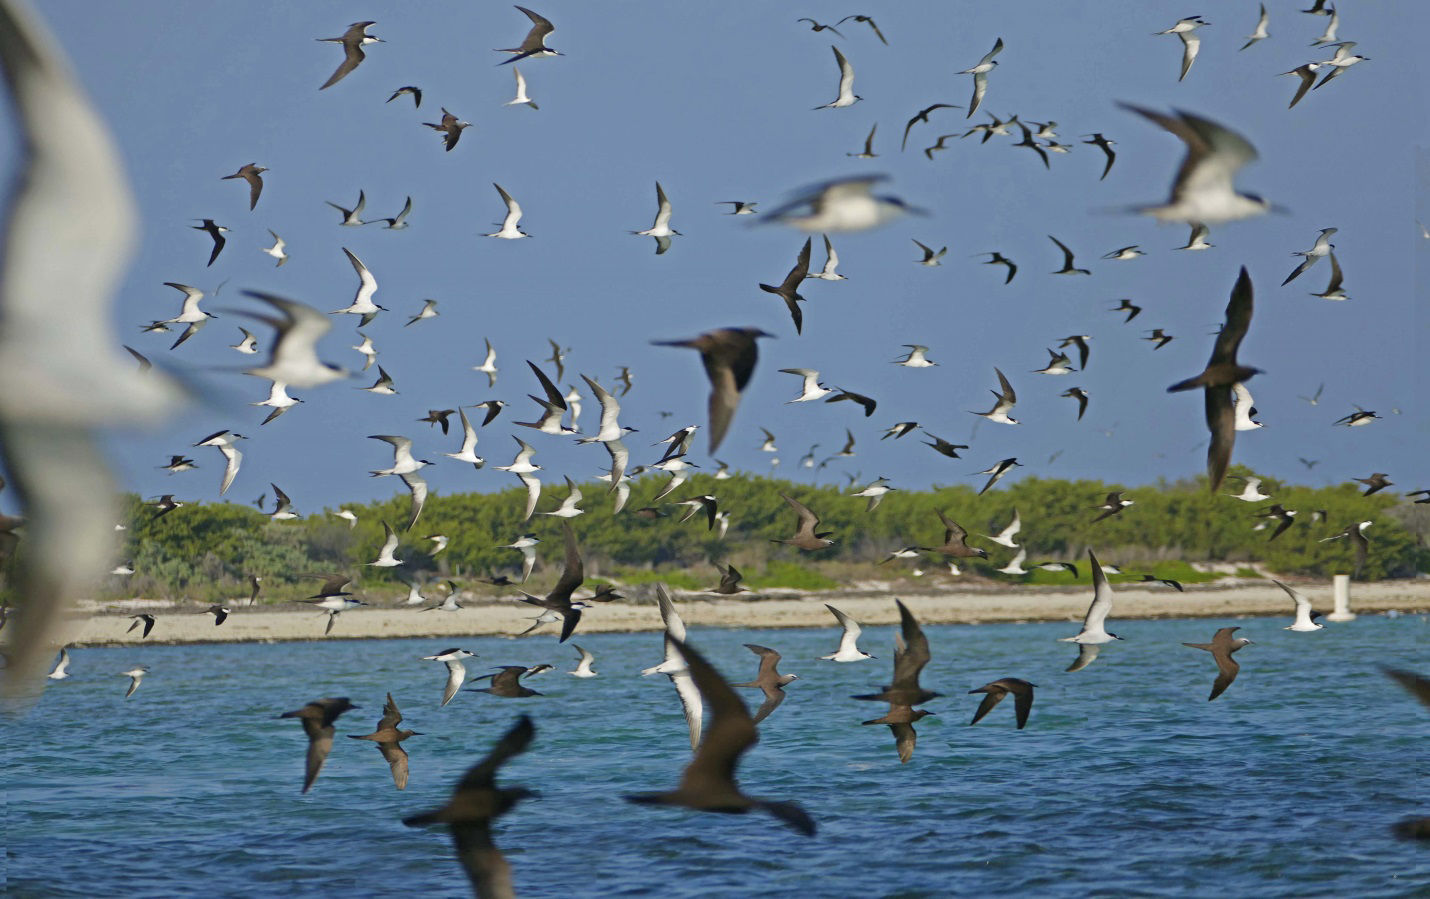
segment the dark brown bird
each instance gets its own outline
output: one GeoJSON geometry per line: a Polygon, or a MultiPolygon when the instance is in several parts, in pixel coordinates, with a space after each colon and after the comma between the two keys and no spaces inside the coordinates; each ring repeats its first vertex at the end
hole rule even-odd
{"type": "Polygon", "coordinates": [[[396,727],[404,719],[389,691],[383,710],[383,715],[373,733],[361,736],[349,735],[349,738],[373,741],[390,767],[393,779],[397,789],[404,790],[407,784],[409,771],[407,754],[400,744],[403,740],[422,733],[396,727]]]}
{"type": "Polygon", "coordinates": [[[626,795],[626,800],[639,804],[672,805],[702,811],[743,814],[755,809],[766,811],[808,837],[816,832],[816,824],[798,804],[788,801],[765,800],[747,796],[740,791],[734,775],[742,754],[758,741],[758,731],[743,701],[701,654],[668,633],[667,642],[684,658],[689,673],[711,713],[711,720],[678,786],[672,791],[626,795]]]}
{"type": "Polygon", "coordinates": [[[790,683],[797,679],[797,675],[790,674],[782,675],[778,673],[777,666],[782,654],[769,648],[753,644],[743,644],[760,658],[760,665],[755,679],[751,682],[731,685],[737,687],[750,687],[762,689],[765,699],[753,718],[753,723],[758,724],[783,702],[786,695],[783,688],[790,683]]]}
{"type": "Polygon", "coordinates": [[[142,624],[143,628],[140,639],[147,638],[153,628],[156,621],[155,615],[147,614],[140,614],[130,617],[134,620],[125,633],[131,632],[142,624]]]}
{"type": "Polygon", "coordinates": [[[214,625],[219,626],[224,622],[230,613],[230,610],[220,604],[211,604],[209,608],[197,614],[213,614],[215,617],[214,625]]]}
{"type": "Polygon", "coordinates": [[[440,809],[402,819],[405,826],[418,827],[439,823],[448,824],[458,856],[478,897],[513,897],[510,866],[500,851],[492,842],[490,826],[492,820],[509,812],[520,800],[537,796],[535,792],[524,787],[498,788],[495,783],[495,774],[506,761],[526,750],[534,735],[534,727],[529,717],[523,714],[482,760],[468,770],[456,786],[448,803],[440,809]]]}
{"type": "Polygon", "coordinates": [[[574,534],[569,522],[563,521],[562,525],[565,542],[565,566],[561,577],[546,597],[536,597],[523,591],[523,602],[559,613],[563,619],[562,633],[558,642],[565,642],[573,633],[581,618],[581,607],[572,604],[571,596],[584,582],[584,566],[574,534]]]}
{"type": "Polygon", "coordinates": [[[812,238],[806,240],[797,258],[796,264],[778,287],[763,283],[758,284],[762,290],[778,295],[784,300],[796,328],[797,334],[802,333],[802,311],[797,303],[805,300],[797,290],[808,275],[812,238]]]}
{"type": "Polygon", "coordinates": [[[444,435],[448,434],[449,430],[449,420],[450,415],[456,413],[456,409],[447,409],[443,410],[429,410],[427,416],[417,420],[426,423],[440,425],[444,435]]]}
{"type": "Polygon", "coordinates": [[[299,718],[309,741],[305,766],[305,779],[302,793],[308,792],[321,769],[331,748],[335,733],[334,722],[345,712],[359,707],[352,705],[347,697],[318,699],[297,710],[283,713],[279,718],[299,718]]]}
{"type": "Polygon", "coordinates": [[[491,686],[484,688],[473,688],[467,692],[481,692],[504,698],[521,698],[544,695],[521,684],[518,680],[530,670],[525,666],[516,665],[500,666],[498,674],[482,676],[476,679],[491,678],[491,686]]]}
{"type": "Polygon", "coordinates": [[[722,566],[718,563],[714,563],[721,574],[721,580],[718,586],[712,588],[706,592],[724,595],[733,595],[743,592],[747,592],[747,588],[740,585],[743,576],[733,565],[722,566]]]}
{"type": "Polygon", "coordinates": [[[250,211],[254,209],[263,189],[263,181],[260,174],[269,170],[265,167],[260,166],[255,163],[244,164],[234,175],[222,176],[221,180],[242,179],[248,183],[250,195],[250,211]]]}
{"type": "Polygon", "coordinates": [[[865,418],[873,415],[877,405],[877,401],[867,396],[850,391],[839,387],[835,387],[835,393],[825,399],[826,404],[841,401],[853,401],[863,408],[865,418]]]}
{"type": "Polygon", "coordinates": [[[1377,472],[1366,478],[1353,478],[1354,481],[1364,484],[1367,489],[1363,491],[1362,496],[1369,496],[1388,486],[1393,486],[1393,482],[1389,481],[1386,474],[1377,472]]]}
{"type": "Polygon", "coordinates": [[[1168,393],[1204,387],[1206,423],[1211,436],[1207,459],[1207,467],[1211,493],[1219,489],[1231,460],[1235,436],[1235,416],[1232,385],[1248,380],[1261,370],[1238,364],[1237,351],[1249,328],[1253,312],[1253,287],[1247,270],[1243,265],[1226,309],[1226,320],[1217,337],[1208,365],[1201,374],[1168,387],[1168,393]]]}
{"type": "Polygon", "coordinates": [[[938,552],[944,555],[961,558],[968,558],[972,557],[987,558],[987,552],[980,548],[969,547],[966,542],[967,534],[965,528],[950,520],[941,510],[937,513],[945,528],[943,544],[937,547],[933,547],[932,551],[938,552]]]}
{"type": "MultiPolygon", "coordinates": [[[[852,20],[858,23],[866,23],[885,46],[889,44],[875,22],[870,16],[859,14],[846,16],[834,24],[842,24],[843,22],[852,20]]],[[[926,116],[927,112],[947,104],[937,104],[922,113],[926,116]]]]}
{"type": "Polygon", "coordinates": [[[929,115],[938,108],[963,108],[957,104],[935,103],[921,110],[917,113],[907,122],[901,145],[901,152],[906,150],[908,136],[913,126],[920,122],[929,123],[929,115]]]}
{"type": "Polygon", "coordinates": [[[382,41],[382,39],[366,34],[366,29],[375,24],[375,20],[352,23],[341,37],[326,39],[317,39],[324,42],[333,42],[342,44],[346,56],[330,77],[319,89],[323,90],[339,82],[355,69],[366,58],[362,47],[367,44],[382,41]]]}
{"type": "Polygon", "coordinates": [[[470,126],[470,122],[459,121],[457,117],[442,107],[442,117],[440,123],[422,123],[426,126],[444,134],[445,151],[449,152],[456,146],[464,129],[470,126]]]}
{"type": "Polygon", "coordinates": [[[698,350],[712,389],[709,398],[709,452],[713,454],[721,444],[740,401],[741,394],[751,377],[758,359],[757,338],[774,336],[757,328],[725,328],[703,333],[697,337],[680,341],[653,341],[654,345],[685,347],[698,350]]]}
{"type": "Polygon", "coordinates": [[[1007,677],[992,682],[968,692],[986,694],[969,725],[975,725],[991,711],[1007,694],[1013,693],[1015,701],[1015,713],[1017,729],[1023,729],[1027,722],[1034,699],[1034,689],[1036,685],[1018,678],[1007,677]]]}
{"type": "Polygon", "coordinates": [[[925,443],[924,445],[934,448],[937,452],[950,458],[961,458],[956,450],[968,448],[968,445],[962,445],[954,444],[925,431],[925,436],[931,437],[934,442],[930,443],[925,443]]]}
{"type": "Polygon", "coordinates": [[[410,95],[415,103],[414,108],[420,108],[422,97],[422,92],[421,88],[409,85],[401,87],[395,90],[386,102],[390,103],[394,100],[403,95],[410,95]]]}
{"type": "Polygon", "coordinates": [[[928,641],[916,619],[901,601],[896,600],[901,620],[901,634],[895,634],[895,647],[893,681],[878,693],[852,696],[858,700],[889,702],[890,711],[883,717],[862,722],[863,725],[887,724],[896,739],[896,746],[901,763],[906,763],[912,758],[917,737],[912,724],[933,712],[911,708],[943,694],[921,688],[918,675],[931,659],[928,641]]]}
{"type": "Polygon", "coordinates": [[[807,507],[785,494],[779,494],[796,512],[798,516],[796,533],[790,538],[770,541],[787,545],[791,545],[803,550],[810,551],[825,548],[836,541],[828,538],[832,531],[816,532],[820,519],[807,507]]]}
{"type": "Polygon", "coordinates": [[[1185,646],[1210,651],[1220,671],[1214,683],[1208,701],[1216,699],[1235,679],[1239,670],[1238,664],[1231,656],[1245,646],[1251,645],[1252,641],[1246,638],[1233,638],[1233,634],[1240,627],[1225,627],[1217,630],[1209,644],[1182,643],[1185,646]]]}

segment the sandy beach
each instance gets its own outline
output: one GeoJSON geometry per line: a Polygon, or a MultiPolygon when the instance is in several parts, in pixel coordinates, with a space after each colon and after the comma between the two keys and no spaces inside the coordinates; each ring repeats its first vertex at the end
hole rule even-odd
{"type": "MultiPolygon", "coordinates": [[[[158,619],[147,643],[262,642],[350,639],[516,635],[527,628],[538,609],[511,599],[470,599],[456,612],[384,607],[360,608],[341,613],[330,635],[324,636],[327,614],[306,608],[231,605],[232,613],[221,627],[198,606],[133,600],[112,604],[72,621],[67,636],[71,646],[92,646],[140,643],[140,629],[129,633],[130,615],[148,611],[158,619]]],[[[924,623],[934,624],[1081,619],[1092,596],[1087,588],[1030,588],[1018,592],[965,590],[918,592],[868,585],[860,589],[741,598],[714,597],[709,594],[675,594],[685,622],[695,627],[833,627],[833,619],[823,605],[830,602],[865,625],[886,625],[898,621],[893,599],[902,599],[924,623]]],[[[1117,587],[1113,618],[1226,617],[1291,617],[1291,603],[1276,585],[1265,582],[1230,586],[1188,587],[1184,594],[1167,588],[1117,587]]],[[[1430,612],[1430,580],[1354,584],[1350,593],[1353,613],[1430,612]]],[[[579,628],[584,632],[627,632],[659,630],[662,622],[647,589],[632,592],[633,598],[600,605],[585,612],[579,628]]],[[[1333,603],[1329,583],[1297,585],[1319,611],[1330,612],[1333,603]]],[[[532,636],[557,634],[556,625],[543,625],[532,636]]]]}

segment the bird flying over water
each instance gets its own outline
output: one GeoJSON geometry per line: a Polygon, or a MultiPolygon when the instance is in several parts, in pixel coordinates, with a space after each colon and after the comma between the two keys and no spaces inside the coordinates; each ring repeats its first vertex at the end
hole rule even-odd
{"type": "Polygon", "coordinates": [[[347,697],[317,699],[299,709],[281,714],[278,718],[299,718],[309,742],[305,765],[305,776],[302,793],[308,792],[319,773],[331,749],[335,731],[334,722],[345,712],[360,707],[352,705],[347,697]]]}
{"type": "Polygon", "coordinates": [[[511,758],[525,751],[534,737],[535,730],[529,716],[521,715],[485,757],[466,771],[446,805],[433,811],[404,818],[403,823],[411,828],[439,823],[446,824],[451,834],[458,858],[468,876],[476,895],[483,898],[514,897],[510,866],[491,838],[491,821],[509,812],[519,801],[538,795],[525,787],[497,787],[495,779],[498,770],[511,758]]]}
{"type": "Polygon", "coordinates": [[[624,797],[630,802],[647,805],[671,805],[701,811],[741,814],[754,810],[766,811],[806,836],[813,836],[816,830],[815,821],[795,802],[760,799],[744,795],[734,777],[741,757],[759,738],[755,724],[742,700],[701,654],[679,639],[667,636],[675,651],[684,659],[691,678],[711,712],[711,721],[677,788],[663,792],[631,794],[624,797]]]}

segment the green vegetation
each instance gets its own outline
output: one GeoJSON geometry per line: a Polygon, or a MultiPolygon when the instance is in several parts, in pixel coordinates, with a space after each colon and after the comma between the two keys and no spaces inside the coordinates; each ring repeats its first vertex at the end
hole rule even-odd
{"type": "MultiPolygon", "coordinates": [[[[980,497],[964,486],[891,493],[873,513],[835,486],[811,486],[755,476],[718,481],[700,474],[672,499],[712,492],[733,517],[725,540],[706,528],[702,516],[680,525],[677,515],[660,518],[610,514],[611,496],[599,481],[584,485],[586,514],[574,520],[590,579],[635,584],[661,580],[681,589],[702,589],[719,581],[712,561],[736,563],[752,588],[828,589],[853,580],[899,577],[912,566],[900,561],[878,566],[891,550],[908,545],[937,546],[943,538],[938,509],[970,531],[969,544],[989,550],[989,560],[960,560],[965,576],[1011,580],[992,571],[1010,561],[1013,551],[981,538],[1004,527],[1018,508],[1024,525],[1017,539],[1028,548],[1027,568],[1049,560],[1074,561],[1080,575],[1036,570],[1021,579],[1032,584],[1087,583],[1086,549],[1125,571],[1113,581],[1134,581],[1145,573],[1193,584],[1221,576],[1196,570],[1188,563],[1216,562],[1240,576],[1255,576],[1253,565],[1278,573],[1323,576],[1353,569],[1353,548],[1347,540],[1321,541],[1352,523],[1373,519],[1365,579],[1409,576],[1430,566],[1424,543],[1426,515],[1396,495],[1361,496],[1353,484],[1311,489],[1264,477],[1262,489],[1299,514],[1294,525],[1274,542],[1267,542],[1271,529],[1253,530],[1269,503],[1250,504],[1205,492],[1205,482],[1163,483],[1137,488],[1099,482],[1029,478],[980,497]],[[772,541],[792,535],[795,517],[779,496],[785,491],[822,515],[821,529],[834,531],[835,546],[804,554],[772,541]],[[1121,490],[1136,503],[1118,515],[1093,525],[1095,507],[1111,490],[1121,490]],[[1325,521],[1312,522],[1316,510],[1325,510],[1325,521]]],[[[522,523],[524,492],[519,488],[500,493],[432,496],[416,529],[404,536],[398,554],[407,564],[395,570],[367,568],[383,539],[382,522],[403,523],[407,514],[406,495],[364,506],[348,505],[360,519],[355,527],[325,512],[277,523],[252,508],[225,503],[187,505],[161,517],[137,497],[129,495],[117,561],[134,559],[135,576],[108,584],[108,595],[182,597],[200,601],[247,595],[249,575],[261,576],[268,600],[292,599],[310,593],[300,574],[333,571],[352,573],[366,594],[401,593],[400,578],[454,578],[472,587],[491,574],[519,575],[520,555],[499,546],[528,531],[542,537],[538,568],[527,589],[543,593],[560,573],[560,523],[540,515],[522,523]],[[426,534],[449,535],[450,549],[432,558],[426,534]]],[[[663,480],[638,480],[628,508],[649,505],[663,480]]]]}

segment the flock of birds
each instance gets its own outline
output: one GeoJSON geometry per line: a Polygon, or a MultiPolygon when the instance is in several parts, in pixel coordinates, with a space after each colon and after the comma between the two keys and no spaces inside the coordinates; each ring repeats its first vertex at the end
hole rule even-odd
{"type": "MultiPolygon", "coordinates": [[[[85,264],[42,273],[97,307],[107,302],[112,271],[128,252],[116,232],[128,208],[105,132],[43,33],[12,0],[0,1],[0,55],[29,142],[29,186],[11,209],[5,274],[7,314],[21,311],[26,252],[66,260],[72,230],[41,251],[22,239],[77,203],[52,180],[70,181],[98,212],[84,216],[85,264]]],[[[85,565],[63,574],[45,551],[62,531],[79,547],[68,557],[95,559],[113,536],[90,520],[76,526],[76,492],[107,484],[102,464],[62,490],[35,460],[61,451],[70,466],[93,460],[90,415],[97,403],[117,414],[160,407],[180,390],[143,352],[126,347],[139,367],[114,365],[92,393],[62,378],[25,401],[61,409],[53,428],[37,428],[34,408],[0,405],[0,434],[7,467],[27,503],[27,517],[0,521],[4,537],[34,544],[21,570],[25,625],[16,651],[48,653],[61,601],[84,591],[85,565]]],[[[665,658],[643,674],[667,674],[682,702],[694,755],[676,789],[629,795],[630,802],[730,813],[764,810],[805,835],[814,835],[815,821],[794,801],[753,798],[740,791],[734,771],[795,677],[778,673],[778,651],[749,644],[760,663],[754,681],[730,685],[689,641],[674,603],[661,589],[665,658]],[[758,688],[764,700],[753,716],[733,687],[758,688]]],[[[266,309],[242,313],[273,330],[268,340],[243,327],[233,351],[257,359],[244,373],[268,382],[266,425],[304,401],[290,394],[344,381],[354,374],[320,357],[318,345],[338,315],[353,316],[363,329],[388,310],[375,301],[379,281],[358,255],[343,248],[358,282],[352,302],[329,313],[273,292],[245,291],[266,309]]],[[[1186,250],[1207,249],[1211,226],[1265,214],[1272,203],[1237,189],[1233,180],[1258,154],[1246,137],[1207,117],[1123,104],[1124,108],[1181,140],[1186,153],[1165,201],[1138,210],[1154,219],[1190,226],[1186,250]]],[[[808,280],[843,281],[831,234],[863,231],[922,210],[881,190],[882,175],[862,175],[813,185],[760,218],[810,234],[782,282],[759,286],[784,302],[796,334],[803,332],[802,288],[808,280]],[[821,234],[827,258],[822,270],[811,271],[812,237],[821,234]]],[[[687,459],[698,424],[672,433],[658,462],[632,467],[619,415],[634,376],[622,368],[620,393],[580,376],[601,407],[599,428],[588,435],[578,429],[580,392],[564,390],[566,349],[552,341],[551,369],[526,362],[538,385],[533,419],[514,423],[546,436],[600,444],[610,458],[603,477],[620,513],[635,477],[647,468],[670,478],[641,514],[663,516],[655,504],[678,489],[696,465],[687,459]]],[[[536,727],[524,714],[457,786],[447,807],[405,819],[409,825],[446,824],[479,895],[510,895],[510,870],[491,838],[490,823],[532,792],[496,784],[499,768],[533,741],[536,727]]],[[[1243,266],[1231,288],[1225,318],[1203,371],[1168,387],[1168,392],[1201,391],[1209,437],[1208,489],[1220,492],[1239,432],[1260,427],[1247,382],[1260,372],[1237,358],[1256,305],[1251,277],[1243,266]]],[[[696,351],[709,381],[706,433],[712,457],[723,444],[759,360],[759,339],[774,336],[758,327],[727,327],[657,344],[696,351]]],[[[901,763],[911,760],[923,704],[941,695],[919,685],[930,644],[910,610],[900,602],[891,683],[854,699],[888,704],[888,713],[863,723],[890,727],[901,763]]],[[[570,520],[582,514],[580,488],[567,476],[567,497],[547,515],[562,519],[566,563],[561,577],[546,596],[522,595],[570,639],[589,604],[620,598],[609,588],[580,600],[585,568],[570,520]]],[[[993,119],[943,136],[923,151],[930,159],[955,139],[1022,136],[1012,146],[1032,150],[1044,165],[1071,148],[1057,140],[1056,124],[993,119]]],[[[1318,45],[1334,54],[1290,71],[1301,79],[1292,106],[1364,60],[1351,41],[1337,41],[1338,12],[1324,0],[1304,12],[1329,18],[1318,45]]],[[[300,720],[308,739],[303,792],[311,788],[332,746],[337,718],[354,707],[346,697],[329,697],[282,715],[300,720]]],[[[509,404],[497,398],[477,405],[433,409],[421,420],[447,434],[455,413],[463,441],[447,458],[482,469],[477,437],[509,404]]],[[[1084,669],[1116,636],[1105,629],[1113,598],[1101,563],[1089,552],[1094,591],[1068,672],[1084,669]]],[[[56,351],[58,365],[91,353],[79,370],[93,371],[110,353],[107,333],[40,333],[20,314],[13,336],[56,351]]],[[[416,526],[429,493],[412,437],[377,434],[393,451],[393,464],[371,475],[400,478],[412,497],[403,531],[416,526]]],[[[559,56],[545,41],[557,29],[544,16],[518,5],[531,29],[499,65],[512,64],[516,104],[537,108],[518,64],[559,56]]],[[[401,790],[409,777],[402,715],[389,693],[377,728],[356,738],[376,743],[401,790]]],[[[213,319],[198,288],[169,281],[182,296],[179,313],[145,327],[159,334],[183,326],[171,349],[180,347],[213,319]]],[[[1036,684],[1007,676],[970,691],[983,696],[971,725],[1012,694],[1017,729],[1028,725],[1036,684]]],[[[814,368],[788,368],[802,386],[791,402],[846,402],[871,417],[878,405],[873,397],[823,383],[814,368]]],[[[328,41],[342,46],[343,59],[320,89],[334,88],[366,61],[376,21],[359,21],[328,41]]],[[[1251,643],[1229,627],[1190,647],[1210,652],[1218,670],[1209,699],[1221,696],[1238,674],[1233,654],[1251,643]]],[[[536,513],[542,489],[535,447],[513,434],[518,451],[507,467],[526,490],[524,522],[536,513]]],[[[1331,278],[1320,299],[1348,299],[1328,227],[1283,284],[1328,258],[1331,278]]],[[[834,542],[814,511],[786,495],[797,522],[793,535],[779,542],[812,553],[834,542]]],[[[193,444],[222,454],[221,496],[233,485],[243,459],[242,434],[224,429],[193,444]]],[[[1005,45],[1000,37],[981,60],[958,74],[973,76],[965,118],[972,119],[985,100],[1005,45]]],[[[343,227],[409,228],[411,197],[391,218],[367,218],[364,191],[350,208],[329,200],[343,227]]],[[[1051,355],[1043,374],[1057,377],[1087,368],[1090,336],[1070,335],[1051,355]]],[[[943,547],[907,547],[890,558],[933,551],[952,559],[988,554],[967,544],[967,531],[941,513],[943,547]]],[[[345,574],[332,574],[309,601],[329,614],[328,631],[339,613],[357,605],[345,574]]],[[[653,238],[658,256],[673,247],[672,203],[658,181],[653,224],[630,233],[653,238]]],[[[539,670],[508,664],[480,692],[517,699],[540,695],[524,682],[539,670]]],[[[1016,390],[997,368],[993,408],[975,414],[992,424],[1015,426],[1016,390]]],[[[853,663],[873,658],[858,647],[859,624],[831,605],[843,635],[828,661],[853,663]]],[[[1192,15],[1160,33],[1181,39],[1183,78],[1197,59],[1203,17],[1192,15]]],[[[843,109],[858,103],[852,62],[836,45],[837,96],[817,109],[843,109]]],[[[426,658],[446,666],[443,706],[465,683],[467,650],[451,648],[426,658]]],[[[676,500],[713,529],[728,527],[729,511],[710,494],[676,500]]],[[[495,182],[506,215],[489,239],[522,240],[522,206],[495,182]]],[[[254,161],[221,178],[244,183],[251,212],[263,199],[265,167],[254,161]]],[[[438,122],[424,122],[452,153],[469,124],[443,107],[438,122]]],[[[226,251],[229,228],[207,217],[194,227],[209,238],[208,267],[226,251]]],[[[889,43],[873,18],[860,13],[829,24],[802,18],[816,33],[866,25],[880,42],[889,43]]],[[[373,568],[402,566],[399,531],[384,521],[386,539],[373,568]]],[[[1294,632],[1320,630],[1308,601],[1282,584],[1295,605],[1294,632]]],[[[1083,141],[1103,153],[1103,179],[1118,160],[1113,141],[1097,132],[1083,141]]],[[[932,367],[929,345],[909,344],[899,364],[912,369],[932,367]]],[[[1056,276],[1087,275],[1066,244],[1049,234],[1063,259],[1056,276]]],[[[523,554],[523,583],[534,565],[536,536],[528,533],[508,545],[523,554]]],[[[907,120],[902,145],[938,111],[956,106],[937,102],[907,120]]],[[[291,498],[273,482],[273,520],[296,518],[291,498]]],[[[1363,520],[1334,535],[1356,542],[1359,568],[1368,545],[1363,520]]],[[[893,488],[881,477],[857,492],[873,508],[893,488]]],[[[396,380],[378,363],[371,394],[397,394],[396,380]]],[[[1020,463],[1014,456],[991,465],[983,494],[1020,463]]],[[[359,329],[356,346],[368,371],[378,356],[371,337],[359,329]]],[[[421,86],[393,89],[386,102],[423,104],[421,86]]],[[[282,267],[288,258],[285,239],[271,230],[273,243],[260,249],[282,267]]],[[[1115,492],[1098,508],[1100,521],[1134,504],[1115,492]]],[[[726,564],[716,593],[740,593],[738,570],[726,564]]],[[[939,266],[947,251],[915,240],[924,266],[939,266]]],[[[496,387],[497,355],[489,340],[479,371],[496,387]]],[[[995,250],[984,263],[1006,267],[1005,284],[1017,277],[1018,263],[995,250]]],[[[966,448],[925,432],[934,451],[955,458],[966,448]]],[[[156,515],[167,515],[187,504],[168,493],[154,502],[156,515]]],[[[761,215],[754,200],[725,201],[731,215],[761,215]]],[[[1380,416],[1359,408],[1336,424],[1362,427],[1380,416]]],[[[438,316],[431,299],[404,324],[411,327],[438,316]]],[[[1244,50],[1269,35],[1265,6],[1244,50]]],[[[593,655],[583,650],[574,677],[595,677],[593,655]]],[[[63,649],[48,679],[65,680],[71,654],[63,649]]],[[[884,435],[897,440],[920,428],[917,422],[898,422],[884,435]]],[[[182,453],[163,467],[176,474],[199,466],[182,453]]],[[[1076,401],[1080,420],[1090,397],[1079,387],[1060,394],[1076,401]]],[[[1268,500],[1251,477],[1238,500],[1268,500]]],[[[1367,495],[1390,485],[1386,473],[1366,477],[1367,495]]],[[[1131,261],[1144,253],[1127,245],[1103,257],[1131,261]]],[[[1279,507],[1267,518],[1280,519],[1273,540],[1296,513],[1279,507]]],[[[876,125],[854,157],[873,158],[876,125]]],[[[132,697],[148,668],[126,670],[132,697]]],[[[1125,299],[1117,308],[1130,323],[1142,309],[1125,299]]],[[[1174,338],[1157,328],[1146,338],[1159,348],[1174,338]]],[[[230,611],[220,603],[208,610],[220,626],[230,611]]],[[[153,615],[139,615],[131,628],[153,629],[153,615]]],[[[1016,524],[993,541],[1012,548],[1016,524]]],[[[428,536],[439,553],[449,535],[428,536]]],[[[457,609],[454,590],[438,608],[457,609]]]]}

